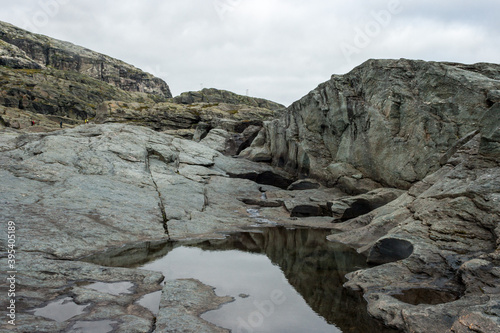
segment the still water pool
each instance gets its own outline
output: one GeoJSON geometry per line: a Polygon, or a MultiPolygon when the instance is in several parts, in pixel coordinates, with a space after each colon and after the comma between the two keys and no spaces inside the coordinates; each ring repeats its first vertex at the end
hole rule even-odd
{"type": "MultiPolygon", "coordinates": [[[[365,302],[360,294],[342,288],[347,273],[367,266],[365,258],[348,247],[325,240],[330,231],[313,229],[289,229],[281,227],[270,227],[254,231],[233,234],[223,240],[216,240],[148,246],[146,251],[129,250],[130,266],[123,252],[120,256],[97,260],[101,264],[128,266],[162,272],[166,279],[193,278],[213,287],[218,296],[232,296],[234,300],[218,309],[204,313],[201,318],[237,333],[269,332],[350,332],[354,333],[377,332],[396,332],[385,327],[368,315],[365,302]]],[[[156,292],[143,298],[139,303],[154,312],[158,311],[161,292],[156,292]]]]}

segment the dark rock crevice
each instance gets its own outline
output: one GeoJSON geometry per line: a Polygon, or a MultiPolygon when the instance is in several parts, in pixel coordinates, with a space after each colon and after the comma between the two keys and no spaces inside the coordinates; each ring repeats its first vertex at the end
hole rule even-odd
{"type": "Polygon", "coordinates": [[[414,248],[412,243],[408,241],[403,239],[391,238],[383,238],[376,243],[371,249],[368,256],[367,261],[370,264],[379,265],[397,261],[405,259],[409,257],[413,252],[414,248]]]}
{"type": "Polygon", "coordinates": [[[160,211],[162,218],[163,227],[168,238],[170,241],[170,235],[168,227],[169,218],[168,220],[167,216],[166,211],[161,192],[150,168],[150,157],[154,155],[154,156],[158,156],[163,159],[161,161],[167,162],[163,156],[163,155],[159,153],[150,147],[146,147],[145,166],[147,172],[150,176],[153,184],[158,195],[158,207],[160,211]]]}
{"type": "Polygon", "coordinates": [[[287,189],[294,181],[294,180],[281,175],[276,173],[272,171],[254,172],[242,173],[238,173],[238,174],[227,171],[228,175],[232,178],[236,178],[247,179],[255,182],[262,185],[269,185],[284,189],[287,189]]]}

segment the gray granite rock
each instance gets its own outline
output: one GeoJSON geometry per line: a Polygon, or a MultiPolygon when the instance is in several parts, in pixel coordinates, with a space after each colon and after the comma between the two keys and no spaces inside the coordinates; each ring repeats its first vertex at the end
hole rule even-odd
{"type": "MultiPolygon", "coordinates": [[[[148,128],[120,124],[88,125],[48,133],[28,134],[12,130],[3,131],[0,135],[0,175],[2,182],[0,197],[0,249],[7,250],[7,221],[13,221],[16,225],[18,270],[18,332],[35,332],[74,331],[99,325],[110,327],[121,332],[146,332],[152,330],[155,320],[150,311],[137,304],[139,298],[160,288],[162,274],[131,269],[110,268],[82,262],[86,257],[113,247],[121,247],[127,244],[145,242],[150,246],[170,240],[221,238],[223,233],[237,231],[255,224],[255,220],[246,212],[247,206],[237,199],[252,194],[260,197],[259,184],[240,176],[253,172],[266,175],[284,174],[270,167],[245,160],[228,157],[202,144],[156,132],[148,128]],[[34,314],[34,310],[67,299],[79,306],[85,305],[85,310],[65,321],[57,322],[34,314]],[[116,295],[86,287],[96,282],[105,283],[131,283],[134,294],[116,295]]],[[[179,317],[176,325],[169,325],[167,331],[178,331],[198,315],[194,311],[190,317],[179,317]]],[[[197,286],[189,295],[202,302],[211,297],[196,292],[209,287],[197,286]]],[[[7,256],[0,258],[1,267],[7,267],[7,256]]],[[[166,288],[168,294],[177,292],[176,287],[166,288]]],[[[0,306],[6,306],[7,298],[1,298],[0,306]]],[[[3,280],[7,278],[5,269],[0,275],[3,280]]],[[[106,265],[111,263],[106,260],[99,263],[106,265]]],[[[6,323],[2,323],[1,329],[7,329],[6,323]]],[[[268,189],[280,190],[270,185],[268,189]]]]}
{"type": "Polygon", "coordinates": [[[330,240],[349,244],[368,255],[368,261],[379,266],[349,274],[346,286],[363,291],[371,314],[407,332],[500,332],[500,318],[492,304],[498,304],[500,279],[499,268],[500,166],[498,160],[480,152],[483,143],[479,135],[457,151],[443,168],[425,178],[396,200],[367,214],[346,222],[337,227],[344,232],[329,236],[330,240]]]}
{"type": "Polygon", "coordinates": [[[481,120],[496,98],[500,85],[498,80],[500,69],[499,65],[493,64],[464,65],[460,64],[417,61],[402,59],[398,60],[369,60],[345,75],[336,75],[293,104],[276,119],[265,124],[264,132],[265,142],[256,142],[244,154],[253,158],[265,152],[271,154],[273,163],[299,175],[334,182],[338,179],[338,173],[333,174],[326,168],[333,163],[344,163],[355,167],[366,177],[387,186],[405,189],[438,169],[441,157],[458,141],[470,133],[481,128],[481,120]]]}
{"type": "Polygon", "coordinates": [[[217,297],[213,289],[203,284],[196,280],[189,279],[181,280],[166,281],[160,305],[160,311],[157,319],[156,328],[156,333],[179,332],[201,332],[205,333],[218,332],[229,332],[229,330],[220,328],[200,318],[202,313],[219,308],[223,304],[235,300],[231,297],[217,297]]]}

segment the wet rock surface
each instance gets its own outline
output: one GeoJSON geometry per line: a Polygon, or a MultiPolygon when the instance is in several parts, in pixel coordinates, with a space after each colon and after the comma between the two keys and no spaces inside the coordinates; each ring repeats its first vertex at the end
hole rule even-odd
{"type": "MultiPolygon", "coordinates": [[[[224,233],[236,231],[253,225],[272,223],[269,219],[275,217],[283,224],[331,225],[331,222],[291,220],[284,207],[270,207],[258,220],[246,211],[254,205],[247,205],[238,199],[248,197],[269,202],[273,199],[261,199],[264,192],[271,198],[295,192],[305,194],[311,190],[290,192],[271,185],[262,185],[245,178],[248,174],[265,175],[266,182],[272,182],[270,175],[279,175],[278,180],[289,179],[285,173],[265,165],[226,156],[202,144],[157,132],[147,128],[121,124],[88,125],[46,133],[25,133],[13,130],[3,131],[0,136],[0,171],[2,182],[2,191],[0,195],[1,245],[3,252],[7,249],[7,221],[13,221],[16,226],[18,261],[17,325],[14,331],[52,332],[76,329],[98,325],[122,332],[143,332],[151,330],[155,323],[155,318],[150,311],[136,302],[145,295],[160,290],[161,274],[130,269],[111,268],[78,260],[109,248],[132,243],[144,243],[144,248],[130,250],[129,256],[138,256],[140,252],[147,252],[170,240],[222,238],[224,233]],[[67,300],[85,309],[61,322],[35,314],[35,310],[56,305],[67,300]],[[91,288],[102,282],[108,286],[130,285],[133,294],[108,292],[106,288],[91,288]]],[[[324,190],[324,201],[331,199],[334,191],[324,190]]],[[[1,265],[7,265],[7,256],[0,259],[1,265]]],[[[6,305],[6,299],[2,298],[0,306],[6,305]]],[[[4,270],[0,278],[7,279],[4,270]]]]}
{"type": "Polygon", "coordinates": [[[232,301],[232,297],[217,297],[214,292],[213,289],[195,280],[176,280],[172,281],[167,281],[164,286],[156,328],[156,332],[160,333],[173,332],[229,332],[229,330],[223,329],[213,325],[208,325],[207,322],[200,318],[201,314],[209,310],[215,309],[224,303],[232,301]]]}

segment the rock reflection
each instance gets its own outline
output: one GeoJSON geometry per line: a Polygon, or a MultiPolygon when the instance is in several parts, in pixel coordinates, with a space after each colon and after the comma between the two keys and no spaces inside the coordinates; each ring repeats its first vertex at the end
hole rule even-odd
{"type": "Polygon", "coordinates": [[[384,326],[378,321],[369,316],[366,310],[366,304],[361,295],[346,289],[342,286],[346,282],[345,275],[349,272],[366,267],[366,258],[345,246],[327,241],[326,237],[331,231],[314,229],[289,229],[281,227],[270,227],[256,231],[232,234],[225,239],[211,240],[199,242],[158,243],[115,249],[87,259],[95,263],[114,266],[138,267],[166,255],[169,251],[178,246],[191,246],[210,251],[240,250],[240,251],[264,254],[271,260],[273,264],[279,267],[292,287],[298,292],[312,309],[329,323],[335,325],[344,332],[398,332],[384,326]]]}
{"type": "Polygon", "coordinates": [[[342,288],[346,281],[345,274],[367,266],[365,257],[345,246],[327,241],[326,237],[331,231],[312,229],[288,229],[280,227],[264,229],[261,233],[241,233],[235,234],[223,241],[218,240],[205,242],[196,246],[206,250],[225,250],[236,249],[243,251],[266,254],[274,264],[279,266],[284,273],[288,281],[304,299],[312,309],[330,324],[334,324],[344,332],[397,332],[382,325],[371,317],[366,310],[366,304],[361,294],[342,288]]]}

